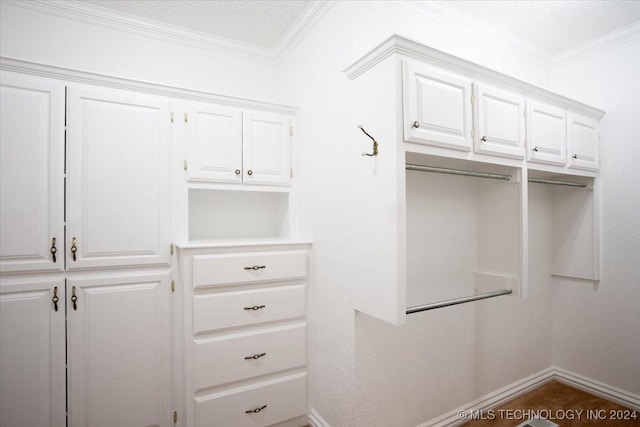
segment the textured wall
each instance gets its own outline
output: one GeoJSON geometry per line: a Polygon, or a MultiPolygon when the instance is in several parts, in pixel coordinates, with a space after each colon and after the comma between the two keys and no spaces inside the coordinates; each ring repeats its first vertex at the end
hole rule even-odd
{"type": "Polygon", "coordinates": [[[554,346],[554,365],[632,392],[640,393],[640,171],[638,165],[640,155],[640,33],[635,38],[615,47],[593,53],[585,57],[565,61],[557,64],[551,74],[553,85],[558,92],[595,105],[608,111],[602,122],[601,135],[601,282],[596,286],[585,282],[557,281],[553,284],[554,346]]]}

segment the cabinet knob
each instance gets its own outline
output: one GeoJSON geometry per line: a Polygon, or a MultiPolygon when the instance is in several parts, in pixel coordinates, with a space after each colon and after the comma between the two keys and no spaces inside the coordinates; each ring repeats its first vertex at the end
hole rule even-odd
{"type": "Polygon", "coordinates": [[[240,175],[241,172],[240,169],[236,169],[235,172],[236,175],[240,175]]]}
{"type": "Polygon", "coordinates": [[[487,137],[485,136],[484,135],[481,139],[482,142],[486,142],[487,141],[487,137]]]}
{"type": "Polygon", "coordinates": [[[412,125],[414,128],[418,128],[420,127],[420,123],[418,121],[414,121],[412,125]]]}
{"type": "Polygon", "coordinates": [[[252,170],[248,170],[247,173],[249,176],[253,175],[253,171],[252,170]]]}
{"type": "Polygon", "coordinates": [[[533,151],[536,152],[538,151],[538,147],[537,146],[533,148],[533,151]]]}
{"type": "Polygon", "coordinates": [[[578,155],[576,154],[575,154],[571,157],[574,159],[578,159],[578,155]]]}

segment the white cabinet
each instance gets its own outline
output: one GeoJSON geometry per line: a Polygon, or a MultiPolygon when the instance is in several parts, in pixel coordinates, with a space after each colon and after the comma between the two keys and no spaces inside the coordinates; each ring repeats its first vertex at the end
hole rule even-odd
{"type": "Polygon", "coordinates": [[[599,142],[598,121],[575,113],[568,113],[567,122],[568,158],[568,166],[576,169],[595,170],[599,170],[599,152],[598,148],[599,142]]]}
{"type": "Polygon", "coordinates": [[[286,185],[290,182],[291,119],[287,115],[250,110],[246,110],[200,102],[190,102],[188,109],[187,131],[188,147],[187,179],[193,182],[217,182],[286,185]]]}
{"type": "Polygon", "coordinates": [[[527,161],[564,166],[566,163],[566,112],[564,109],[531,100],[529,100],[526,107],[527,123],[527,161]]]}
{"type": "Polygon", "coordinates": [[[404,116],[404,137],[405,141],[425,144],[466,151],[472,151],[472,81],[464,77],[458,76],[427,65],[410,62],[403,62],[404,116]]]}
{"type": "Polygon", "coordinates": [[[522,96],[483,84],[477,84],[477,130],[474,142],[474,151],[478,153],[520,159],[524,158],[525,151],[524,147],[525,133],[525,100],[522,96]]]}
{"type": "Polygon", "coordinates": [[[3,272],[17,271],[60,270],[64,269],[64,136],[65,88],[63,84],[49,80],[3,73],[0,92],[0,172],[1,176],[0,217],[0,267],[3,272]],[[50,251],[57,251],[55,258],[50,251]]]}
{"type": "Polygon", "coordinates": [[[170,184],[169,169],[170,103],[165,99],[146,95],[107,89],[69,87],[67,95],[67,225],[68,267],[72,269],[80,268],[169,263],[169,206],[170,184]]]}
{"type": "Polygon", "coordinates": [[[67,303],[68,371],[69,427],[106,427],[115,425],[128,426],[172,426],[170,393],[171,377],[170,274],[166,272],[141,274],[123,273],[99,277],[72,277],[67,280],[67,293],[76,296],[76,301],[67,303]]]}
{"type": "Polygon", "coordinates": [[[257,246],[191,246],[178,248],[183,308],[176,316],[183,316],[182,341],[177,349],[183,360],[183,402],[185,415],[184,426],[212,427],[241,426],[265,426],[306,416],[307,350],[306,296],[308,244],[283,243],[257,246]]]}
{"type": "Polygon", "coordinates": [[[51,277],[25,278],[1,278],[0,286],[0,426],[39,426],[60,427],[65,426],[65,300],[64,281],[60,273],[51,277]],[[57,311],[53,300],[54,296],[58,298],[57,311]]]}

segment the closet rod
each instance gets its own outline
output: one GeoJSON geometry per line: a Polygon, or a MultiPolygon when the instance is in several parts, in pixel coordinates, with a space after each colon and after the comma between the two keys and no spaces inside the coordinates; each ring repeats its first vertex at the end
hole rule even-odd
{"type": "Polygon", "coordinates": [[[579,187],[583,188],[587,187],[587,185],[582,183],[566,181],[551,180],[547,179],[535,178],[528,178],[528,182],[533,183],[537,183],[555,185],[568,186],[575,187],[579,187]]]}
{"type": "Polygon", "coordinates": [[[411,164],[406,164],[406,170],[440,173],[447,174],[467,176],[474,177],[496,179],[509,181],[512,175],[481,172],[458,169],[436,167],[411,164]]]}
{"type": "Polygon", "coordinates": [[[463,297],[447,300],[416,306],[406,308],[406,314],[411,314],[424,311],[445,307],[480,300],[505,295],[512,294],[512,289],[504,289],[463,297]]]}

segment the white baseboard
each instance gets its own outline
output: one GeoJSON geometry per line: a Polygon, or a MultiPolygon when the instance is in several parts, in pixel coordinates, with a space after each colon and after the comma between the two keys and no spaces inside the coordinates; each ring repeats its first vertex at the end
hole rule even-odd
{"type": "MultiPolygon", "coordinates": [[[[417,427],[456,427],[469,420],[459,417],[461,412],[468,414],[478,411],[485,411],[496,407],[553,380],[561,382],[578,389],[630,408],[640,411],[640,395],[623,390],[589,378],[567,370],[551,367],[511,384],[431,420],[421,424],[417,427]]],[[[312,427],[331,427],[315,410],[311,410],[309,417],[309,422],[312,427]]]]}

